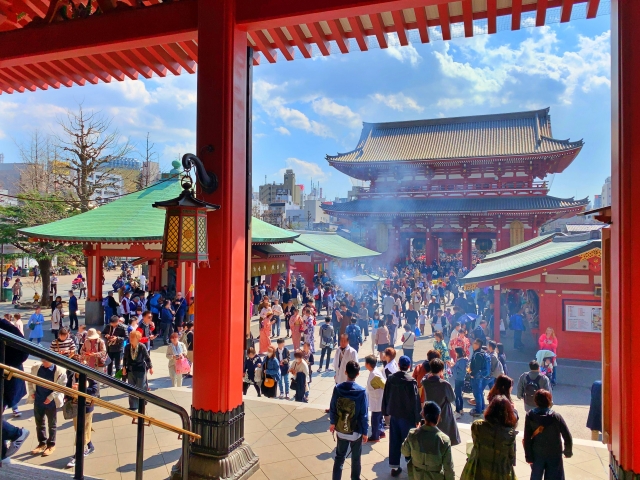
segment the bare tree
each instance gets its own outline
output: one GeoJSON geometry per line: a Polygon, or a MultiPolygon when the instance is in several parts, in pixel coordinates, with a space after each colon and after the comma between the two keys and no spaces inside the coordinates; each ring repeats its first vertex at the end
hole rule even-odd
{"type": "Polygon", "coordinates": [[[58,190],[53,172],[56,167],[56,149],[50,136],[43,134],[37,130],[32,133],[30,140],[26,143],[17,145],[21,161],[20,174],[18,182],[18,188],[20,192],[37,192],[41,194],[50,194],[58,190]]]}
{"type": "Polygon", "coordinates": [[[111,129],[111,119],[99,113],[93,112],[87,113],[80,104],[77,112],[68,112],[66,118],[60,120],[59,124],[63,133],[55,138],[55,145],[59,152],[60,169],[56,169],[55,179],[63,189],[70,193],[77,207],[82,213],[92,209],[92,201],[99,200],[101,196],[98,192],[116,188],[120,182],[114,174],[110,163],[115,160],[122,159],[132,152],[133,148],[127,141],[123,141],[120,135],[116,129],[111,129]]]}
{"type": "Polygon", "coordinates": [[[137,179],[136,184],[137,189],[140,190],[145,188],[152,184],[157,178],[159,174],[159,170],[157,166],[158,153],[154,151],[155,144],[150,141],[150,134],[147,133],[145,149],[144,155],[142,155],[143,163],[142,169],[137,179]]]}

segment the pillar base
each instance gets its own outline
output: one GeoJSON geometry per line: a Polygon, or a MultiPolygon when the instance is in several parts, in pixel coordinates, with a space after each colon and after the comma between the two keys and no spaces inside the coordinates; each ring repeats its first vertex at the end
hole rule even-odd
{"type": "Polygon", "coordinates": [[[610,452],[610,480],[640,480],[640,474],[630,471],[623,469],[619,464],[612,452],[610,452]]]}
{"type": "MultiPolygon", "coordinates": [[[[242,480],[247,479],[259,469],[259,458],[255,455],[250,446],[246,444],[242,444],[227,456],[223,457],[216,457],[198,454],[191,452],[189,460],[189,469],[188,476],[189,480],[195,479],[218,480],[242,480]]],[[[180,469],[181,461],[172,469],[171,480],[183,480],[180,469]]]]}

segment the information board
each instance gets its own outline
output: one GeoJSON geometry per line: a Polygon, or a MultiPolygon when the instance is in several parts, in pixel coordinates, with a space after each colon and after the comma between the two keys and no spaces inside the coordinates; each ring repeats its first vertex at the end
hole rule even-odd
{"type": "Polygon", "coordinates": [[[584,332],[591,332],[600,333],[602,330],[602,307],[600,306],[581,305],[571,304],[565,304],[565,331],[584,332]]]}

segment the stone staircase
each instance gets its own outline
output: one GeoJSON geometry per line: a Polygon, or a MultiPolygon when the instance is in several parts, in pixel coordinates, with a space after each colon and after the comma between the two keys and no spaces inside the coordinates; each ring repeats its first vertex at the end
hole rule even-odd
{"type": "MultiPolygon", "coordinates": [[[[0,479],[5,480],[42,480],[44,476],[48,480],[68,480],[73,478],[73,471],[69,470],[65,471],[42,466],[32,465],[13,460],[11,464],[0,466],[0,479]]],[[[98,478],[85,476],[85,480],[100,480],[98,478]]]]}

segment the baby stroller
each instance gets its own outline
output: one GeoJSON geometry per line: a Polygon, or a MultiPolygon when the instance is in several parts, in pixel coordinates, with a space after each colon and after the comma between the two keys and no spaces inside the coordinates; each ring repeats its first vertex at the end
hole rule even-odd
{"type": "Polygon", "coordinates": [[[556,364],[556,355],[553,351],[547,350],[539,350],[536,354],[536,360],[540,366],[540,374],[547,376],[551,385],[555,383],[553,380],[553,375],[554,367],[556,364]]]}

